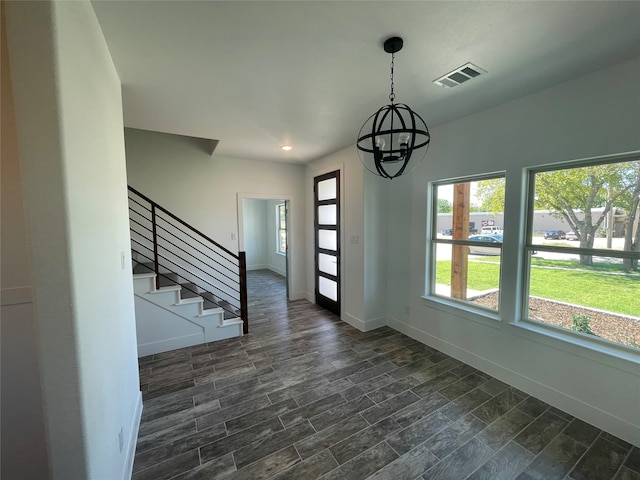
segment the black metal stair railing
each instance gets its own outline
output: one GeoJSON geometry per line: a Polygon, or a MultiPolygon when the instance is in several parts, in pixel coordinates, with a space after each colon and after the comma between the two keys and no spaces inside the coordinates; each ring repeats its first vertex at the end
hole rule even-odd
{"type": "Polygon", "coordinates": [[[176,284],[181,286],[183,297],[202,296],[205,309],[217,307],[223,308],[225,318],[241,318],[243,322],[243,333],[248,334],[246,263],[245,252],[233,253],[133,188],[129,186],[129,211],[132,254],[136,273],[152,272],[156,274],[156,288],[176,284]]]}

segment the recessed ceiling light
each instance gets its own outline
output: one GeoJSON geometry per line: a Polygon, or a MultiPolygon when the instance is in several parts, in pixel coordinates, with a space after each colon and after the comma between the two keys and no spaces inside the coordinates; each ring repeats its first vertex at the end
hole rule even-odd
{"type": "Polygon", "coordinates": [[[288,145],[283,145],[282,144],[281,149],[285,151],[289,151],[292,150],[292,146],[288,145]]]}

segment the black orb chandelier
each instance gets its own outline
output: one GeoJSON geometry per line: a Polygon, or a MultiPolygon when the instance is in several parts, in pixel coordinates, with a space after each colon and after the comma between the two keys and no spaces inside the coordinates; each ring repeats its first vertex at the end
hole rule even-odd
{"type": "Polygon", "coordinates": [[[394,82],[394,67],[395,53],[401,50],[403,46],[403,39],[399,37],[391,37],[384,42],[384,50],[392,55],[390,72],[391,87],[389,96],[390,104],[384,106],[368,118],[360,130],[357,142],[358,153],[361,161],[368,170],[384,178],[392,179],[412,170],[424,159],[430,140],[429,131],[423,119],[406,104],[395,103],[394,82]]]}

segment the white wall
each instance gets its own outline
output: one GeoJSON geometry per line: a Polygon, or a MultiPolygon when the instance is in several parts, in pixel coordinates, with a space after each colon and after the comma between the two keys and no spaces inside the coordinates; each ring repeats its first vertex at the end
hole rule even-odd
{"type": "Polygon", "coordinates": [[[365,270],[364,289],[365,315],[368,329],[380,327],[386,324],[387,308],[386,291],[388,287],[386,255],[387,251],[387,235],[389,227],[387,223],[388,215],[388,184],[392,181],[376,176],[367,171],[364,174],[364,266],[365,270]]]}
{"type": "Polygon", "coordinates": [[[33,265],[33,286],[40,353],[45,419],[53,478],[129,478],[141,408],[137,362],[133,292],[129,249],[123,131],[120,83],[90,2],[8,2],[7,7],[7,27],[18,127],[20,157],[33,265]],[[121,252],[125,254],[125,266],[121,267],[121,252]],[[124,445],[119,447],[120,435],[124,445]]]}
{"type": "MultiPolygon", "coordinates": [[[[377,236],[378,230],[377,215],[367,208],[365,201],[365,173],[354,146],[313,162],[307,165],[305,185],[306,189],[306,208],[307,258],[307,299],[315,303],[314,224],[314,197],[313,186],[315,177],[337,170],[340,170],[341,274],[341,318],[357,328],[364,331],[379,327],[384,324],[384,294],[380,291],[374,291],[383,282],[378,270],[380,266],[374,259],[379,256],[381,241],[377,236]]],[[[378,198],[385,193],[377,187],[382,179],[373,179],[373,185],[367,194],[367,201],[379,206],[378,198]]]]}
{"type": "Polygon", "coordinates": [[[372,330],[386,324],[387,312],[387,300],[386,291],[388,287],[387,264],[386,256],[389,227],[387,210],[389,181],[374,175],[365,170],[359,159],[355,146],[351,146],[327,157],[311,162],[307,167],[306,179],[307,199],[306,213],[307,237],[307,282],[308,292],[307,297],[310,301],[315,302],[314,227],[314,200],[313,183],[314,177],[340,169],[341,193],[340,215],[341,227],[341,291],[342,311],[341,318],[362,331],[372,330]]]}
{"type": "Polygon", "coordinates": [[[277,253],[277,227],[276,206],[284,203],[284,200],[270,200],[254,198],[244,198],[243,203],[243,230],[244,250],[246,251],[247,265],[247,270],[267,269],[284,276],[286,275],[286,256],[277,253]]]}
{"type": "Polygon", "coordinates": [[[46,448],[37,334],[33,299],[29,244],[24,216],[22,181],[20,170],[17,133],[4,20],[4,3],[2,3],[1,78],[1,117],[0,121],[1,153],[0,221],[2,274],[0,278],[1,291],[0,332],[1,427],[0,431],[1,461],[0,477],[8,480],[26,478],[46,479],[50,477],[48,466],[48,454],[46,448]]]}
{"type": "Polygon", "coordinates": [[[392,184],[389,191],[389,225],[395,233],[388,236],[388,262],[389,286],[387,300],[390,325],[481,369],[597,426],[636,444],[640,444],[640,369],[637,355],[620,353],[615,356],[605,353],[603,348],[592,348],[562,340],[563,336],[512,323],[520,318],[517,294],[521,281],[518,275],[519,253],[524,240],[520,210],[525,196],[523,168],[603,155],[640,150],[640,58],[562,84],[432,129],[432,143],[425,162],[411,177],[412,190],[403,189],[401,184],[392,184]],[[503,301],[500,319],[492,319],[433,300],[420,298],[425,294],[425,243],[427,228],[427,183],[431,181],[506,170],[507,186],[502,294],[503,301]]]}
{"type": "Polygon", "coordinates": [[[268,262],[267,247],[267,218],[266,201],[258,199],[243,199],[244,248],[246,253],[247,270],[266,269],[268,262]]]}
{"type": "Polygon", "coordinates": [[[286,258],[284,255],[277,253],[278,221],[276,213],[276,206],[284,203],[284,200],[265,200],[266,229],[265,236],[266,242],[267,264],[268,269],[281,275],[286,276],[286,258]]]}
{"type": "Polygon", "coordinates": [[[341,318],[360,329],[365,329],[364,286],[364,250],[361,242],[364,230],[363,203],[363,181],[361,165],[354,165],[352,155],[356,155],[354,147],[349,147],[329,156],[310,163],[306,166],[305,183],[306,219],[305,217],[307,250],[306,266],[307,278],[306,282],[307,290],[306,299],[315,303],[314,198],[313,186],[315,177],[338,170],[340,171],[340,245],[341,287],[340,291],[341,303],[341,318]],[[347,241],[354,235],[359,239],[357,244],[347,241]]]}
{"type": "Polygon", "coordinates": [[[206,234],[231,251],[238,252],[238,198],[244,196],[269,199],[280,198],[290,200],[290,242],[289,260],[290,264],[289,281],[291,299],[304,298],[306,290],[305,261],[306,249],[304,223],[305,214],[304,167],[299,165],[264,162],[208,155],[199,140],[188,137],[125,128],[127,156],[127,171],[129,184],[206,234]]]}

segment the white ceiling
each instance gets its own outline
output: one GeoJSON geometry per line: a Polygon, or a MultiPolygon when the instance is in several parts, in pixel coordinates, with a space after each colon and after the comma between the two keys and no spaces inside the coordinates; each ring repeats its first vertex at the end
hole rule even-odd
{"type": "Polygon", "coordinates": [[[640,55],[640,1],[183,1],[92,1],[122,83],[125,125],[129,127],[220,140],[215,155],[263,160],[305,163],[353,144],[365,119],[388,101],[390,55],[382,50],[382,41],[395,34],[404,37],[404,46],[395,59],[395,101],[408,104],[433,126],[640,55]],[[436,86],[431,81],[470,61],[489,73],[451,90],[436,86]],[[289,142],[295,149],[285,153],[278,147],[289,142]]]}

